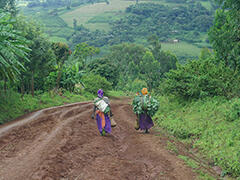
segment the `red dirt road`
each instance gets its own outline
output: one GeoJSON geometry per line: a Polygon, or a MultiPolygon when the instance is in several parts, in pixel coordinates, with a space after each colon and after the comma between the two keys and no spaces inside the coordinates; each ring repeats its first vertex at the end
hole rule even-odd
{"type": "Polygon", "coordinates": [[[112,129],[112,134],[102,137],[97,130],[96,120],[90,119],[93,107],[92,103],[88,102],[41,110],[9,124],[0,127],[0,180],[193,180],[196,176],[191,169],[186,166],[184,162],[168,151],[164,148],[165,140],[158,135],[157,131],[151,130],[148,135],[134,129],[135,121],[135,116],[132,111],[127,99],[116,99],[111,102],[115,120],[118,126],[112,129]]]}

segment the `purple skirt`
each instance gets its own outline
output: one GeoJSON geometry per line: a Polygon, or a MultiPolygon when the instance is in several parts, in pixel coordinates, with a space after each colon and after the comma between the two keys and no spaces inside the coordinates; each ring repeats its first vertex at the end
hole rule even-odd
{"type": "MultiPolygon", "coordinates": [[[[104,129],[106,133],[111,133],[111,123],[110,119],[107,114],[103,115],[105,116],[105,125],[104,129]]],[[[97,124],[99,132],[102,133],[103,129],[102,124],[102,119],[101,118],[97,113],[96,118],[97,124]]]]}
{"type": "Polygon", "coordinates": [[[139,121],[139,125],[141,130],[144,130],[149,129],[154,126],[152,119],[149,115],[146,114],[148,113],[142,113],[141,115],[140,113],[139,121]]]}

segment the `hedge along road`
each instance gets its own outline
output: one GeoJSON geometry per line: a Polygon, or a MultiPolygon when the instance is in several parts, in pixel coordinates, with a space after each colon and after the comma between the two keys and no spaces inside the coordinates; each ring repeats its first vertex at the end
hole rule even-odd
{"type": "Polygon", "coordinates": [[[130,99],[124,98],[120,99],[114,99],[111,101],[114,117],[118,126],[112,129],[112,134],[102,137],[97,130],[96,120],[90,119],[93,107],[92,102],[77,103],[69,105],[41,110],[25,116],[11,123],[0,126],[0,180],[30,180],[44,179],[49,180],[53,179],[82,180],[130,180],[165,179],[173,180],[177,179],[182,180],[192,180],[196,178],[196,174],[181,160],[164,148],[167,140],[158,136],[158,132],[153,130],[149,134],[145,134],[134,129],[135,121],[136,117],[129,103],[130,99]]]}

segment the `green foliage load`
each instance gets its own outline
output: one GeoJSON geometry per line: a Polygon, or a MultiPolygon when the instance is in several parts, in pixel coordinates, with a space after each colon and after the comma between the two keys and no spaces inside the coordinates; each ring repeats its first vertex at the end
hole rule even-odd
{"type": "Polygon", "coordinates": [[[145,112],[147,112],[148,115],[152,117],[157,111],[159,107],[159,104],[157,100],[147,95],[143,96],[135,96],[135,97],[132,104],[134,113],[137,114],[141,114],[145,112]]]}

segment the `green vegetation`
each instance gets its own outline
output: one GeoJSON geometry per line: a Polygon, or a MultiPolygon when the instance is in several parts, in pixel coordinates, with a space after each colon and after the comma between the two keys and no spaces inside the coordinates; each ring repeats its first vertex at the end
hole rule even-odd
{"type": "MultiPolygon", "coordinates": [[[[97,47],[108,46],[125,42],[138,43],[143,44],[144,40],[153,34],[157,35],[161,42],[165,44],[164,49],[169,50],[174,50],[177,56],[183,63],[185,59],[193,59],[197,57],[201,47],[210,47],[205,35],[208,29],[212,23],[214,10],[214,3],[211,1],[201,1],[197,4],[192,1],[179,1],[175,0],[171,1],[160,0],[140,1],[136,4],[136,1],[112,0],[109,1],[87,0],[76,1],[72,0],[72,4],[69,6],[69,1],[63,0],[56,3],[54,0],[50,0],[45,3],[38,3],[34,1],[35,5],[30,5],[23,9],[24,14],[32,17],[45,26],[45,32],[49,35],[51,40],[56,42],[56,37],[59,37],[58,40],[65,43],[67,42],[72,50],[78,44],[84,42],[97,47]],[[180,44],[176,46],[171,43],[175,39],[180,40],[180,44]]],[[[105,54],[103,50],[101,54],[105,54]]]]}
{"type": "Polygon", "coordinates": [[[106,15],[107,17],[111,16],[113,17],[119,13],[119,11],[123,11],[130,5],[134,4],[136,2],[132,1],[127,1],[115,0],[111,0],[109,4],[103,3],[91,4],[84,6],[78,8],[70,12],[61,15],[61,17],[70,27],[73,26],[73,19],[76,19],[78,23],[83,25],[89,28],[88,25],[91,23],[101,23],[105,22],[109,23],[110,22],[108,18],[108,20],[106,20],[106,15]],[[102,17],[105,17],[104,20],[102,20],[102,17]],[[95,20],[97,19],[98,21],[95,20]]]}
{"type": "Polygon", "coordinates": [[[18,75],[20,74],[20,70],[25,70],[24,66],[23,65],[24,62],[28,61],[27,54],[30,50],[26,45],[27,44],[27,40],[19,33],[15,31],[13,25],[16,25],[15,24],[12,20],[11,22],[11,17],[10,13],[4,13],[0,8],[0,30],[1,28],[0,37],[0,77],[6,81],[7,80],[15,80],[18,75]],[[21,60],[20,62],[20,58],[24,61],[22,62],[21,60]]]}
{"type": "Polygon", "coordinates": [[[0,124],[2,124],[12,120],[20,116],[33,111],[49,107],[57,106],[62,105],[68,103],[78,102],[82,101],[91,100],[94,98],[94,95],[85,92],[80,95],[75,95],[67,91],[61,93],[61,95],[56,94],[52,92],[47,92],[42,94],[41,92],[36,92],[36,93],[35,97],[30,96],[32,95],[27,94],[21,97],[21,94],[17,93],[13,91],[10,91],[6,92],[1,92],[0,97],[1,101],[0,102],[1,113],[0,114],[0,124]]]}
{"type": "Polygon", "coordinates": [[[183,101],[175,97],[159,96],[160,107],[158,113],[155,115],[157,124],[167,130],[171,134],[185,142],[189,142],[194,148],[198,148],[204,155],[215,163],[215,165],[222,167],[225,174],[229,173],[235,176],[239,176],[240,172],[239,157],[240,159],[239,149],[240,145],[239,141],[240,135],[240,130],[238,125],[240,121],[239,111],[240,113],[240,103],[238,97],[228,101],[226,98],[222,97],[200,99],[196,101],[183,101]]]}
{"type": "MultiPolygon", "coordinates": [[[[239,27],[240,21],[240,7],[238,2],[233,0],[217,0],[221,9],[217,10],[215,20],[213,21],[213,14],[216,7],[211,0],[198,3],[192,1],[178,0],[167,1],[173,6],[166,6],[165,1],[144,2],[124,1],[95,1],[82,0],[80,4],[73,0],[71,4],[65,3],[70,1],[64,1],[48,0],[44,2],[34,1],[29,4],[29,14],[36,14],[46,26],[46,30],[51,35],[55,35],[51,39],[63,40],[64,42],[51,42],[39,24],[31,20],[27,20],[18,14],[14,5],[14,0],[7,0],[6,2],[0,1],[0,107],[3,112],[0,113],[0,123],[4,123],[22,114],[36,109],[89,99],[101,88],[110,95],[116,93],[111,90],[116,90],[130,93],[135,92],[144,87],[155,93],[160,103],[160,108],[155,117],[157,124],[165,129],[171,134],[195,148],[205,159],[222,168],[222,176],[229,175],[234,178],[240,176],[240,140],[239,126],[240,118],[240,73],[240,31],[239,27]],[[81,21],[71,15],[81,11],[90,12],[86,7],[96,7],[99,17],[81,15],[81,21]],[[107,23],[106,31],[95,30],[91,31],[84,26],[96,23],[107,23]],[[181,58],[177,58],[172,52],[165,50],[170,48],[181,58]],[[213,47],[213,51],[203,47],[209,47],[209,40],[213,47]],[[70,26],[60,17],[65,17],[70,26]],[[205,36],[211,25],[209,36],[205,36]],[[112,12],[106,12],[108,8],[112,8],[112,12]],[[117,16],[110,19],[111,13],[117,16]],[[117,7],[110,3],[119,3],[117,7]],[[104,52],[100,52],[100,47],[104,48],[104,52]],[[119,11],[123,6],[127,9],[119,11]],[[136,42],[142,43],[142,45],[133,43],[136,42]]],[[[199,165],[187,158],[181,156],[194,170],[199,165]]],[[[177,151],[172,144],[168,143],[168,148],[177,151]]],[[[200,171],[202,178],[212,179],[200,171]]]]}
{"type": "MultiPolygon", "coordinates": [[[[162,47],[162,49],[166,51],[170,51],[174,53],[178,57],[181,62],[185,62],[187,59],[185,58],[192,59],[196,59],[200,54],[201,50],[202,49],[192,44],[185,42],[179,42],[177,43],[161,43],[162,47]]],[[[208,44],[205,44],[205,48],[207,45],[208,44]]]]}

